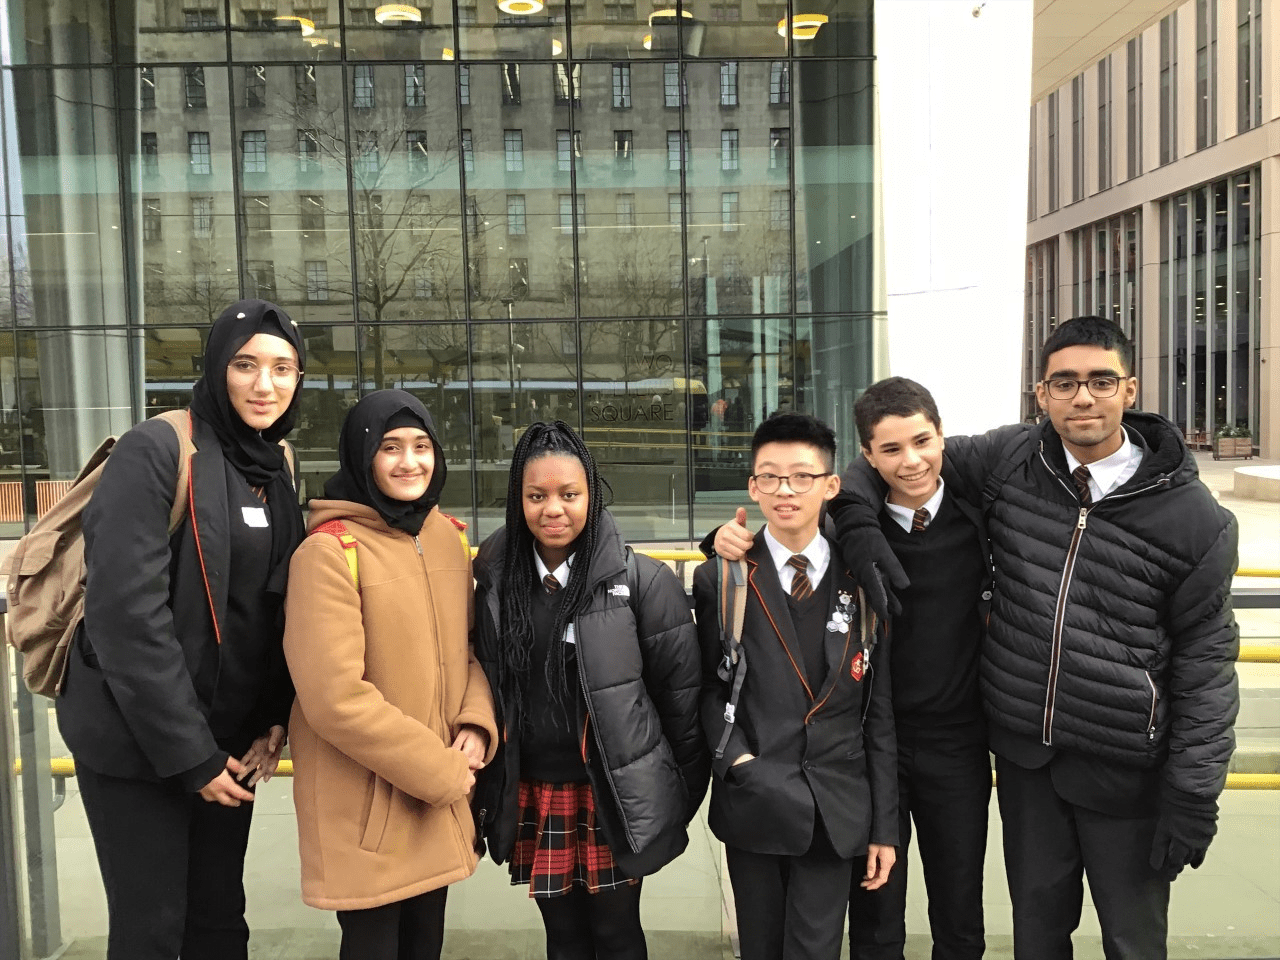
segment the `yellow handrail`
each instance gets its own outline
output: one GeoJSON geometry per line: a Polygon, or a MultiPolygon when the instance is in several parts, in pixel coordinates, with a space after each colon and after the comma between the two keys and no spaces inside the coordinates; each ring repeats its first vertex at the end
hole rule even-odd
{"type": "Polygon", "coordinates": [[[1235,574],[1236,577],[1269,578],[1280,578],[1280,569],[1264,568],[1238,568],[1235,574]]]}
{"type": "Polygon", "coordinates": [[[1245,663],[1280,663],[1280,646],[1242,645],[1238,658],[1238,662],[1245,663]]]}

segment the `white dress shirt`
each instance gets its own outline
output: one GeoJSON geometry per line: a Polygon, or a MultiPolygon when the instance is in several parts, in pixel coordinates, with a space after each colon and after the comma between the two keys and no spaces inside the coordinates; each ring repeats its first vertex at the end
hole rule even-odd
{"type": "MultiPolygon", "coordinates": [[[[806,556],[809,565],[808,574],[811,585],[816,589],[829,566],[831,553],[829,542],[819,532],[803,550],[793,552],[806,556]]],[[[764,532],[764,537],[784,592],[789,594],[796,570],[788,563],[793,551],[779,543],[766,526],[764,532]]]]}
{"type": "MultiPolygon", "coordinates": [[[[915,510],[911,508],[892,503],[886,498],[885,505],[892,518],[907,532],[911,533],[915,510]]],[[[922,507],[928,512],[926,527],[936,518],[943,499],[944,481],[939,477],[937,491],[922,507]]]]}
{"type": "MultiPolygon", "coordinates": [[[[1133,477],[1141,462],[1144,453],[1141,447],[1131,442],[1126,431],[1122,427],[1123,439],[1121,447],[1111,455],[1093,463],[1087,465],[1090,475],[1090,486],[1092,498],[1095,503],[1133,477]]],[[[1064,451],[1069,472],[1073,472],[1081,464],[1064,445],[1064,451]]]]}

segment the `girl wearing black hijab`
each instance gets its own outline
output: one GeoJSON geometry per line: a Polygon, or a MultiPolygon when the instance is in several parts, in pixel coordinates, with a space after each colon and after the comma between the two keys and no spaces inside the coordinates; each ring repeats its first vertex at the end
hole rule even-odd
{"type": "Polygon", "coordinates": [[[267,301],[245,300],[228,307],[211,328],[191,407],[174,424],[146,420],[119,438],[83,517],[86,566],[85,617],[69,651],[67,675],[57,705],[59,728],[75,759],[80,790],[106,889],[109,919],[108,960],[244,960],[248,941],[242,876],[255,784],[275,773],[292,693],[281,648],[283,595],[289,558],[305,532],[283,439],[296,421],[304,359],[304,342],[286,312],[267,301]],[[176,530],[169,531],[183,447],[175,430],[186,431],[196,451],[190,455],[187,510],[176,530]]]}
{"type": "Polygon", "coordinates": [[[468,645],[473,600],[470,552],[459,523],[437,509],[447,467],[433,421],[424,406],[406,391],[386,390],[368,394],[348,413],[339,438],[339,471],[325,485],[324,498],[310,502],[310,535],[296,553],[290,568],[284,648],[298,694],[290,721],[304,902],[337,912],[342,931],[341,960],[438,960],[442,948],[447,885],[471,875],[477,863],[474,826],[467,799],[476,774],[496,748],[496,729],[489,687],[468,645]]]}

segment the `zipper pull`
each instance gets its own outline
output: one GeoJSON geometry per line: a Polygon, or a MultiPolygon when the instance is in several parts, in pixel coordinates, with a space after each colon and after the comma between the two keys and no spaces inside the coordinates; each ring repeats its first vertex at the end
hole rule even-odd
{"type": "Polygon", "coordinates": [[[1077,524],[1077,529],[1082,530],[1086,529],[1086,523],[1088,512],[1087,508],[1082,507],[1080,510],[1079,516],[1077,524]]]}
{"type": "Polygon", "coordinates": [[[413,538],[418,555],[422,557],[423,553],[419,538],[416,534],[413,538]]]}

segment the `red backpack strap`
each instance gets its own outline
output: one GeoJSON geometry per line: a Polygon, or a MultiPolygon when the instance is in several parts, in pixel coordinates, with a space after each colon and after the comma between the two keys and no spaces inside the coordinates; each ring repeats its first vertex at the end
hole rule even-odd
{"type": "Polygon", "coordinates": [[[341,520],[332,520],[318,526],[311,531],[311,535],[322,533],[336,537],[343,547],[347,565],[355,587],[359,592],[360,586],[356,548],[357,541],[341,520]]]}
{"type": "Polygon", "coordinates": [[[468,539],[466,535],[467,523],[461,520],[456,517],[441,511],[441,515],[453,525],[459,532],[461,543],[465,553],[470,557],[471,551],[468,539]]]}

